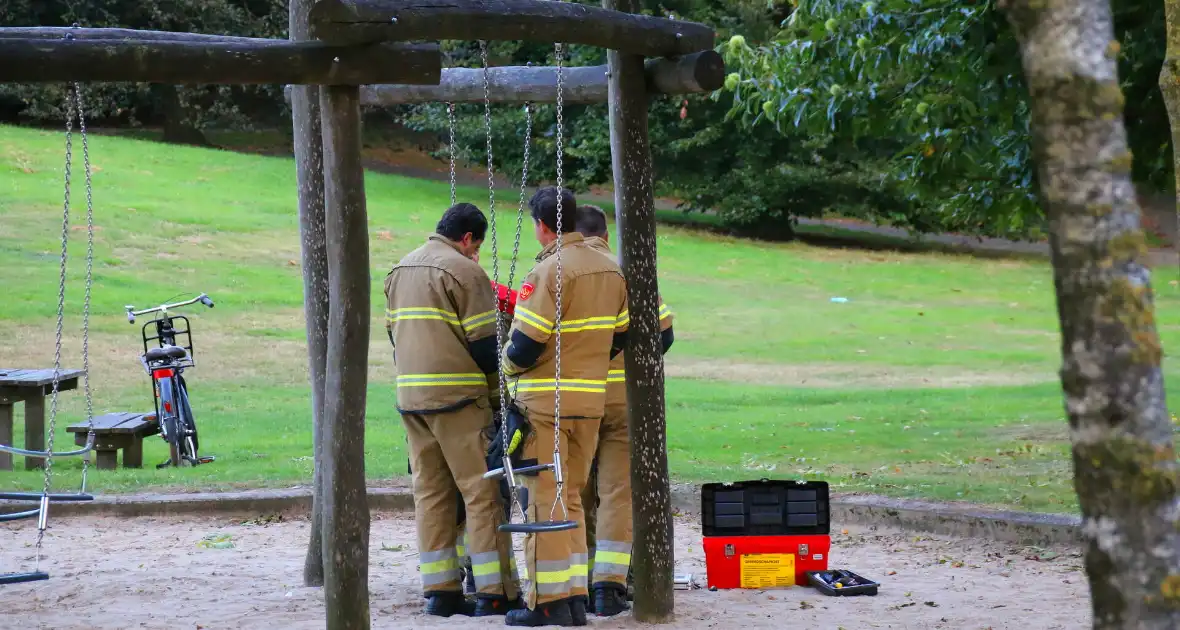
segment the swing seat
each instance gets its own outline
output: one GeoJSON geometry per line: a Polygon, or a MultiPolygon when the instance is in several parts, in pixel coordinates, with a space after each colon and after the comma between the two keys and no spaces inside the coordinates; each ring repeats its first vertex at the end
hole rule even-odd
{"type": "Polygon", "coordinates": [[[576,529],[578,525],[576,521],[568,520],[562,521],[546,521],[530,523],[509,523],[503,524],[498,527],[498,531],[504,533],[523,533],[527,534],[546,533],[576,529]]]}
{"type": "MultiPolygon", "coordinates": [[[[531,475],[543,471],[550,471],[554,468],[552,464],[543,464],[539,465],[527,466],[513,469],[514,474],[523,475],[531,475]]],[[[501,467],[489,471],[483,475],[483,479],[492,479],[497,480],[506,478],[505,468],[501,467]]]]}
{"type": "Polygon", "coordinates": [[[38,572],[0,574],[0,585],[9,584],[13,584],[30,582],[48,580],[50,576],[44,572],[36,571],[38,572]]]}
{"type": "Polygon", "coordinates": [[[30,518],[38,517],[40,514],[40,508],[37,509],[19,512],[4,513],[0,515],[0,522],[8,522],[30,518]]]}
{"type": "MultiPolygon", "coordinates": [[[[43,495],[41,493],[21,492],[0,492],[0,500],[11,501],[40,501],[43,495]]],[[[51,503],[58,502],[75,502],[94,501],[93,495],[87,494],[49,494],[48,496],[51,503]]]]}

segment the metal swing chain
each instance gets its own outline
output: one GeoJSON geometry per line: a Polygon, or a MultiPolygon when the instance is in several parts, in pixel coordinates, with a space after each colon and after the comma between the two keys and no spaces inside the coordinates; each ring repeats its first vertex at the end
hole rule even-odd
{"type": "Polygon", "coordinates": [[[57,314],[55,337],[54,373],[52,383],[49,430],[46,454],[50,456],[43,459],[43,492],[41,500],[36,543],[35,569],[39,571],[45,530],[47,526],[48,497],[50,493],[56,419],[58,408],[60,382],[62,342],[64,322],[64,305],[67,267],[71,182],[72,142],[73,125],[75,113],[75,101],[67,87],[66,144],[64,171],[64,191],[57,314]]]}
{"type": "MultiPolygon", "coordinates": [[[[93,280],[94,238],[94,221],[92,183],[92,172],[88,149],[88,141],[82,95],[81,85],[75,82],[74,90],[79,129],[82,140],[87,208],[87,242],[84,302],[83,307],[83,371],[84,391],[88,432],[87,443],[92,443],[95,437],[92,393],[89,376],[90,372],[89,351],[89,327],[92,285],[93,280]]],[[[85,493],[92,450],[87,450],[83,455],[83,463],[81,493],[85,493]]]]}
{"type": "MultiPolygon", "coordinates": [[[[490,73],[487,41],[479,41],[484,92],[484,117],[486,141],[489,198],[489,217],[492,254],[492,281],[499,285],[498,233],[495,206],[494,171],[490,92],[490,73]]],[[[500,399],[501,421],[501,438],[506,458],[509,446],[507,423],[507,381],[501,368],[497,377],[500,399]]],[[[504,312],[496,305],[496,354],[498,358],[502,356],[505,332],[504,312]]],[[[514,482],[510,477],[509,484],[511,496],[509,518],[511,522],[512,510],[519,510],[524,519],[523,509],[519,507],[517,488],[514,482]]],[[[516,262],[514,253],[513,266],[516,262]]]]}
{"type": "Polygon", "coordinates": [[[450,200],[452,208],[457,202],[456,167],[457,152],[457,148],[455,128],[456,120],[454,103],[447,103],[447,107],[449,124],[449,156],[450,166],[450,200]]]}
{"type": "Polygon", "coordinates": [[[557,505],[561,506],[563,517],[568,520],[568,511],[563,498],[564,476],[560,460],[561,414],[560,404],[561,399],[562,307],[563,280],[562,263],[563,229],[563,164],[564,142],[563,117],[564,61],[564,46],[560,42],[555,44],[555,53],[557,65],[557,87],[556,110],[557,123],[556,136],[556,183],[557,193],[556,254],[556,268],[557,280],[555,290],[555,393],[554,466],[556,486],[555,500],[550,513],[551,520],[556,512],[557,505]]]}

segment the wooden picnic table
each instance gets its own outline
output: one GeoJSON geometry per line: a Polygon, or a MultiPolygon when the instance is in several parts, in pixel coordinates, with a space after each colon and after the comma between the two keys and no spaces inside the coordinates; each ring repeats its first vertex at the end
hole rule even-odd
{"type": "MultiPolygon", "coordinates": [[[[54,369],[16,369],[0,368],[0,444],[12,445],[14,434],[14,405],[23,402],[25,414],[25,449],[44,451],[46,442],[45,425],[45,399],[52,394],[54,375],[54,369]]],[[[58,392],[76,389],[80,377],[85,373],[81,370],[64,369],[59,372],[58,392]]],[[[25,457],[26,471],[44,467],[44,458],[25,457]]],[[[12,454],[0,453],[0,470],[13,470],[12,454]]]]}

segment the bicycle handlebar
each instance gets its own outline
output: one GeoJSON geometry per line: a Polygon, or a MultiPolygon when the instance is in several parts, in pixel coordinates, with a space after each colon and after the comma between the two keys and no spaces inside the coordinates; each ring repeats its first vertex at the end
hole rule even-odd
{"type": "Polygon", "coordinates": [[[210,308],[214,308],[214,302],[204,292],[196,297],[186,301],[169,304],[165,304],[152,308],[136,311],[133,305],[127,305],[125,306],[129,323],[134,324],[137,316],[143,315],[156,312],[166,313],[169,309],[178,308],[194,304],[198,302],[210,308]]]}

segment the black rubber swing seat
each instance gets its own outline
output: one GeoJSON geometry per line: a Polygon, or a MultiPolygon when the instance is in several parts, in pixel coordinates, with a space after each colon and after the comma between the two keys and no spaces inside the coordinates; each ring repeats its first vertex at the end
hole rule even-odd
{"type": "Polygon", "coordinates": [[[37,517],[40,515],[40,508],[37,509],[18,512],[0,513],[0,522],[8,522],[20,520],[37,517]]]}
{"type": "MultiPolygon", "coordinates": [[[[0,492],[0,500],[11,501],[41,501],[43,494],[41,493],[15,492],[0,492]]],[[[59,502],[79,502],[94,501],[93,495],[85,494],[48,494],[49,500],[54,503],[59,502]]]]}
{"type": "MultiPolygon", "coordinates": [[[[541,465],[527,466],[513,469],[514,474],[525,475],[536,474],[534,473],[553,469],[553,464],[539,464],[541,465]]],[[[501,467],[489,471],[483,475],[483,479],[502,479],[506,477],[505,469],[501,467]]]]}
{"type": "Polygon", "coordinates": [[[181,359],[187,356],[187,352],[184,347],[174,346],[166,346],[162,347],[149,349],[145,354],[146,361],[155,361],[168,358],[181,359]]]}
{"type": "Polygon", "coordinates": [[[563,521],[550,521],[530,523],[509,523],[503,524],[498,527],[498,531],[504,533],[543,533],[572,530],[578,527],[577,521],[565,520],[563,521]]]}
{"type": "Polygon", "coordinates": [[[24,583],[38,581],[48,580],[49,576],[46,572],[37,572],[0,574],[0,585],[24,583]]]}

